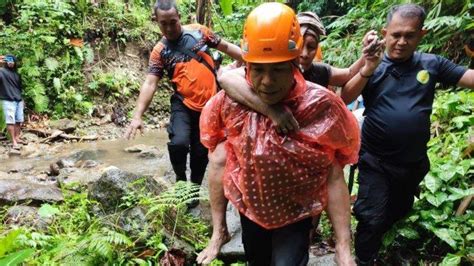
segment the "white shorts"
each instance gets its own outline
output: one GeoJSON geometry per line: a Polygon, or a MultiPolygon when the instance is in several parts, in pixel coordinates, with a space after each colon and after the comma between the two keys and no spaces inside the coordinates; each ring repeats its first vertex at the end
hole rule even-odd
{"type": "Polygon", "coordinates": [[[2,100],[1,102],[3,113],[5,120],[6,124],[10,124],[23,123],[24,121],[24,111],[23,113],[24,105],[24,101],[12,101],[2,100]]]}

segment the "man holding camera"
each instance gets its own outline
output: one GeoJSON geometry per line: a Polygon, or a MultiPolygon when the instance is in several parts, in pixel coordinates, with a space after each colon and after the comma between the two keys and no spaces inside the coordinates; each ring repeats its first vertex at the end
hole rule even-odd
{"type": "Polygon", "coordinates": [[[17,66],[17,60],[15,56],[11,55],[0,56],[1,67],[0,70],[0,100],[3,113],[7,127],[7,131],[10,136],[12,143],[12,149],[19,149],[19,145],[23,142],[20,140],[21,126],[24,120],[24,116],[23,111],[24,107],[24,103],[21,96],[22,90],[22,86],[20,77],[16,70],[17,66]]]}

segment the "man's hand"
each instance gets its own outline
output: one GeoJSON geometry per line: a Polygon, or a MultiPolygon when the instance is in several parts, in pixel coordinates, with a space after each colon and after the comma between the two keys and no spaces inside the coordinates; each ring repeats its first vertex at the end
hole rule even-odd
{"type": "Polygon", "coordinates": [[[360,71],[366,76],[370,76],[375,70],[381,61],[383,56],[383,52],[385,48],[385,40],[379,40],[377,35],[370,35],[368,38],[369,42],[363,49],[362,51],[365,59],[365,63],[364,67],[360,71]]]}
{"type": "Polygon", "coordinates": [[[143,122],[141,118],[134,117],[130,124],[127,128],[126,133],[125,131],[124,137],[128,140],[135,138],[137,131],[140,131],[140,134],[143,134],[144,127],[143,122]]]}
{"type": "Polygon", "coordinates": [[[278,133],[281,133],[286,134],[290,132],[295,131],[299,129],[299,125],[292,113],[288,108],[280,104],[276,104],[276,105],[269,106],[269,118],[272,120],[275,127],[278,133]]]}
{"type": "Polygon", "coordinates": [[[373,30],[369,30],[365,35],[362,42],[364,48],[368,46],[377,36],[377,32],[373,30]]]}

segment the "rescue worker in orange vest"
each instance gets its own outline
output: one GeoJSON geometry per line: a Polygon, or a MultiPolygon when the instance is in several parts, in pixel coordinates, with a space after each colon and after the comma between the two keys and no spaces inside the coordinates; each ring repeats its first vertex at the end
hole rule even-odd
{"type": "MultiPolygon", "coordinates": [[[[209,48],[215,48],[227,54],[237,60],[241,60],[241,51],[239,47],[222,39],[207,28],[198,24],[187,25],[182,27],[180,21],[180,15],[174,0],[157,0],[154,9],[155,17],[163,37],[154,48],[150,56],[148,73],[140,91],[134,116],[125,134],[126,139],[134,137],[138,131],[143,131],[143,124],[142,117],[149,105],[155,92],[158,81],[167,73],[175,89],[175,93],[171,96],[171,116],[168,131],[170,140],[168,147],[171,164],[176,175],[176,180],[186,181],[186,165],[188,153],[190,154],[191,181],[196,184],[201,184],[208,161],[208,150],[200,143],[199,134],[199,119],[202,109],[206,103],[217,91],[213,60],[209,53],[209,48]]],[[[198,201],[194,201],[189,207],[197,205],[198,201]]]]}

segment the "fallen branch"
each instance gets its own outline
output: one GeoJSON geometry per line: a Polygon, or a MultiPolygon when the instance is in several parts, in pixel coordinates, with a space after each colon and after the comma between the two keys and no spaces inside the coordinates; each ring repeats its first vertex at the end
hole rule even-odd
{"type": "Polygon", "coordinates": [[[459,206],[456,211],[455,215],[458,216],[459,216],[463,215],[469,206],[471,202],[474,195],[468,195],[470,196],[466,196],[461,202],[459,206]]]}
{"type": "Polygon", "coordinates": [[[78,136],[67,134],[63,131],[59,130],[56,130],[52,132],[38,129],[28,129],[27,131],[35,134],[41,137],[46,137],[38,142],[43,143],[48,143],[56,140],[63,139],[69,140],[88,141],[97,140],[98,136],[97,135],[85,136],[78,136]]]}

